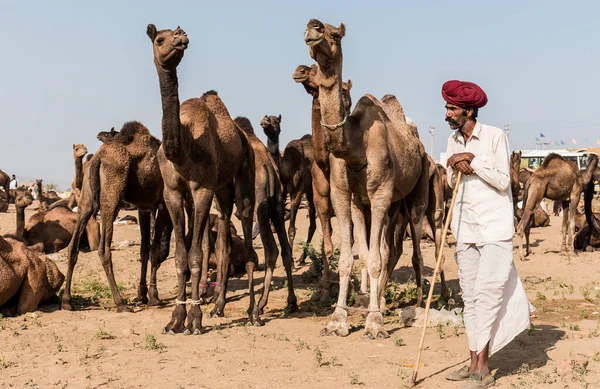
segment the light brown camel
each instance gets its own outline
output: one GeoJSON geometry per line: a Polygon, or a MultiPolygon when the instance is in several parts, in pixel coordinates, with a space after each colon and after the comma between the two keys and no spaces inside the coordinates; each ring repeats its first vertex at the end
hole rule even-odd
{"type": "Polygon", "coordinates": [[[19,315],[37,310],[39,305],[55,297],[64,280],[64,276],[59,270],[55,263],[48,259],[40,256],[35,252],[27,248],[23,243],[13,239],[0,237],[0,313],[5,316],[19,315]]]}
{"type": "Polygon", "coordinates": [[[528,181],[531,177],[534,171],[535,170],[525,167],[518,169],[518,179],[519,183],[523,186],[525,186],[528,181]]]}
{"type": "Polygon", "coordinates": [[[531,252],[528,244],[533,212],[544,198],[563,201],[563,216],[561,252],[574,253],[574,247],[573,242],[574,236],[576,209],[585,185],[590,182],[598,161],[598,156],[594,154],[588,155],[588,165],[586,170],[583,174],[574,163],[566,160],[556,153],[550,153],[544,160],[541,166],[532,175],[526,185],[523,203],[523,216],[517,227],[516,237],[518,238],[519,254],[521,261],[531,252]],[[523,234],[527,239],[527,246],[525,255],[523,251],[523,234]]]}
{"type": "MultiPolygon", "coordinates": [[[[312,135],[306,135],[301,138],[290,141],[285,148],[283,155],[279,154],[279,137],[281,130],[281,116],[269,116],[265,115],[260,124],[268,140],[268,149],[274,160],[280,156],[278,168],[284,190],[283,195],[284,200],[290,194],[290,216],[288,234],[290,245],[293,249],[296,232],[296,219],[302,196],[306,195],[309,208],[309,225],[306,243],[310,245],[316,228],[316,214],[313,197],[311,169],[314,159],[312,140],[312,135]]],[[[304,249],[298,262],[304,263],[306,253],[304,249]]]]}
{"type": "Polygon", "coordinates": [[[81,144],[73,144],[73,155],[75,163],[75,177],[73,181],[71,186],[73,191],[78,205],[80,201],[80,194],[83,182],[83,174],[84,176],[83,167],[83,159],[88,151],[85,145],[81,144]]]}
{"type": "MultiPolygon", "coordinates": [[[[333,210],[330,197],[330,165],[329,152],[326,140],[326,131],[321,125],[321,108],[319,102],[319,87],[317,83],[318,66],[314,64],[310,67],[303,65],[298,65],[293,74],[294,81],[302,84],[308,94],[312,96],[311,117],[312,138],[314,161],[311,168],[311,176],[315,209],[321,225],[323,241],[323,269],[317,292],[313,296],[318,300],[325,300],[329,298],[330,286],[329,263],[333,257],[333,251],[331,221],[333,210]]],[[[341,91],[344,108],[346,112],[350,112],[352,104],[350,92],[353,83],[349,79],[348,82],[342,82],[341,91]]]]}
{"type": "Polygon", "coordinates": [[[99,210],[102,224],[98,253],[105,271],[114,301],[118,312],[132,311],[124,303],[117,287],[113,272],[111,246],[113,235],[113,225],[119,210],[119,204],[124,200],[137,205],[141,237],[140,257],[141,261],[141,272],[137,300],[152,305],[160,304],[156,282],[156,273],[161,263],[167,257],[168,247],[160,246],[163,233],[170,235],[170,220],[162,201],[163,182],[157,160],[157,154],[160,144],[140,122],[126,122],[120,132],[118,140],[103,144],[90,161],[85,173],[81,195],[81,202],[78,206],[78,216],[73,236],[69,244],[67,279],[62,301],[63,309],[72,310],[71,299],[71,286],[73,271],[78,259],[80,243],[84,229],[90,219],[95,219],[99,210]],[[151,215],[157,211],[154,236],[151,243],[151,215]],[[150,285],[146,284],[148,258],[151,262],[150,285]]]}
{"type": "MultiPolygon", "coordinates": [[[[256,135],[250,121],[245,117],[237,117],[233,122],[245,133],[249,143],[253,150],[255,167],[255,210],[259,231],[264,249],[266,272],[262,294],[258,304],[259,310],[261,314],[268,301],[269,292],[274,270],[279,253],[271,228],[271,222],[277,233],[281,249],[281,254],[287,277],[288,297],[288,306],[291,311],[297,311],[297,300],[294,293],[292,271],[292,249],[285,232],[284,215],[284,205],[283,188],[279,172],[270,152],[256,135]]],[[[204,273],[201,282],[205,283],[204,273]]],[[[201,296],[203,291],[201,288],[201,296]]]]}
{"type": "Polygon", "coordinates": [[[344,110],[342,96],[342,52],[341,41],[346,31],[343,23],[337,28],[312,19],[307,25],[305,40],[310,49],[310,55],[319,65],[317,77],[322,124],[330,155],[331,200],[339,225],[342,244],[339,264],[340,290],[336,308],[323,334],[349,335],[346,305],[351,271],[354,259],[352,253],[352,229],[353,219],[359,246],[359,256],[366,261],[370,284],[370,301],[365,326],[365,335],[374,338],[388,335],[383,326],[380,302],[384,289],[401,253],[401,239],[396,240],[396,224],[402,232],[410,221],[414,247],[413,260],[419,293],[422,299],[420,238],[423,218],[427,209],[428,193],[428,160],[422,144],[412,133],[408,126],[398,127],[398,122],[390,120],[380,102],[371,95],[365,95],[358,102],[351,115],[344,110]]]}
{"type": "Polygon", "coordinates": [[[513,204],[515,215],[518,207],[517,205],[519,201],[519,195],[521,188],[521,184],[519,180],[519,172],[521,160],[522,151],[516,152],[516,151],[511,154],[510,161],[510,177],[511,189],[513,200],[513,204]]]}
{"type": "Polygon", "coordinates": [[[179,105],[177,69],[190,40],[181,28],[158,30],[151,23],[146,30],[153,45],[154,60],[159,80],[163,114],[162,119],[163,144],[159,152],[159,163],[165,183],[164,192],[165,201],[174,225],[176,244],[176,261],[178,284],[176,304],[171,320],[164,329],[168,332],[202,333],[202,313],[200,309],[199,286],[201,268],[204,260],[208,261],[203,249],[208,233],[207,224],[213,193],[216,197],[221,217],[224,221],[219,228],[217,247],[218,264],[215,307],[210,315],[223,316],[226,301],[227,277],[229,262],[230,232],[228,227],[235,202],[240,214],[246,251],[250,299],[249,316],[250,322],[259,324],[259,308],[255,304],[253,276],[258,257],[252,246],[252,226],[255,202],[255,172],[253,151],[244,133],[236,126],[223,102],[214,90],[207,92],[200,98],[189,99],[179,105]],[[184,194],[190,192],[194,207],[191,247],[186,251],[185,238],[185,219],[183,213],[184,194]],[[191,300],[186,300],[186,274],[188,268],[191,273],[191,300]],[[190,309],[186,313],[186,305],[190,305],[190,309]]]}

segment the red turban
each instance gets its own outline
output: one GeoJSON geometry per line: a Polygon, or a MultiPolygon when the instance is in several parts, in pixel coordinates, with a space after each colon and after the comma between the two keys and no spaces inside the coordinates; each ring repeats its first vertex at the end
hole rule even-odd
{"type": "Polygon", "coordinates": [[[449,103],[462,108],[480,108],[485,106],[487,102],[487,97],[484,91],[477,85],[471,82],[455,80],[451,80],[444,83],[442,87],[442,98],[449,103]]]}

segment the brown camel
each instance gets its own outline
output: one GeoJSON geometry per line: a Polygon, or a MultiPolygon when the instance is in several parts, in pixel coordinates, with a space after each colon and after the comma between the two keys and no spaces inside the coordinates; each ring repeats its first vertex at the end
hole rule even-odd
{"type": "Polygon", "coordinates": [[[246,253],[248,257],[247,266],[250,295],[249,319],[251,323],[259,324],[259,309],[255,303],[253,273],[257,263],[257,257],[252,245],[252,226],[255,202],[255,172],[253,151],[244,133],[236,126],[223,102],[213,90],[200,97],[187,100],[180,105],[178,90],[177,67],[181,61],[189,41],[186,33],[179,27],[174,30],[158,30],[152,23],[147,29],[147,34],[153,43],[154,60],[159,80],[163,113],[162,122],[163,144],[158,154],[161,171],[165,181],[164,190],[165,201],[174,225],[176,244],[176,262],[178,282],[176,305],[170,322],[165,328],[166,332],[202,334],[202,313],[200,309],[199,286],[201,268],[204,260],[208,261],[203,248],[208,235],[207,222],[214,192],[223,222],[219,228],[217,247],[218,264],[215,307],[210,315],[223,316],[226,301],[227,275],[229,265],[230,229],[225,227],[229,224],[235,201],[241,217],[246,253]],[[185,219],[183,213],[184,193],[189,193],[193,201],[193,226],[191,246],[187,251],[185,243],[185,219]],[[191,273],[191,300],[186,300],[186,272],[188,268],[191,273]],[[186,305],[191,305],[187,313],[186,305]]]}
{"type": "MultiPolygon", "coordinates": [[[[323,269],[318,292],[314,295],[316,299],[326,300],[329,296],[330,283],[329,264],[333,256],[331,217],[333,213],[330,196],[330,163],[328,145],[326,141],[326,131],[321,125],[321,108],[319,102],[319,87],[317,83],[318,65],[309,66],[299,65],[295,70],[293,76],[294,81],[303,85],[307,93],[312,96],[311,117],[312,138],[314,161],[311,168],[311,176],[315,209],[321,225],[323,240],[323,269]]],[[[343,105],[346,112],[350,112],[352,103],[350,92],[353,83],[349,79],[348,82],[342,82],[341,89],[343,105]]]]}
{"type": "Polygon", "coordinates": [[[354,259],[352,253],[352,220],[360,246],[359,256],[366,261],[370,284],[370,301],[365,326],[366,335],[373,338],[389,336],[383,326],[380,301],[389,277],[402,251],[401,239],[397,239],[396,225],[400,225],[400,231],[404,231],[406,224],[410,222],[414,248],[413,259],[419,296],[422,300],[420,239],[423,218],[427,210],[429,177],[428,160],[422,144],[413,134],[411,129],[388,117],[382,104],[373,96],[365,95],[358,102],[352,114],[345,111],[341,94],[342,52],[341,41],[346,31],[343,23],[337,28],[313,19],[307,25],[305,40],[310,49],[310,55],[319,65],[317,79],[321,112],[321,124],[325,128],[326,140],[330,155],[331,200],[339,225],[342,240],[339,266],[340,290],[336,308],[323,334],[348,335],[346,302],[351,271],[354,259]]]}
{"type": "MultiPolygon", "coordinates": [[[[296,219],[302,196],[306,195],[309,208],[309,225],[306,243],[310,245],[316,228],[316,213],[313,198],[311,168],[314,161],[312,135],[306,135],[300,139],[290,141],[281,156],[279,152],[279,137],[281,130],[281,116],[264,116],[260,123],[268,140],[267,147],[274,160],[279,159],[278,168],[284,190],[283,198],[286,199],[288,192],[290,196],[290,216],[288,234],[290,245],[293,249],[296,232],[296,219]]],[[[304,263],[306,254],[304,250],[298,262],[304,263]]]]}
{"type": "Polygon", "coordinates": [[[516,235],[518,239],[519,254],[522,261],[531,252],[528,244],[533,212],[544,198],[563,201],[563,216],[561,252],[574,253],[574,247],[573,242],[574,236],[576,209],[585,185],[591,181],[598,162],[598,156],[594,154],[588,155],[588,165],[586,171],[582,174],[575,164],[564,159],[559,154],[551,153],[544,160],[543,164],[532,175],[526,185],[523,203],[523,216],[518,225],[516,235]],[[523,252],[523,237],[524,233],[527,240],[527,246],[525,256],[523,252]]]}
{"type": "Polygon", "coordinates": [[[0,170],[0,187],[3,188],[6,193],[9,193],[10,176],[6,173],[4,171],[0,170]]]}
{"type": "Polygon", "coordinates": [[[88,170],[85,174],[81,194],[81,202],[78,206],[78,216],[73,236],[68,247],[69,264],[65,289],[62,302],[63,309],[71,310],[71,286],[73,271],[78,259],[80,243],[84,229],[90,219],[94,219],[100,210],[102,226],[98,251],[118,312],[132,311],[125,305],[117,288],[112,266],[111,246],[113,234],[113,225],[119,210],[119,204],[124,200],[137,205],[141,237],[140,257],[141,261],[141,272],[137,300],[152,305],[160,304],[156,282],[156,273],[161,263],[168,254],[168,246],[160,245],[164,232],[167,237],[170,233],[170,220],[162,201],[163,182],[157,160],[157,154],[160,144],[140,122],[129,122],[124,124],[119,134],[119,139],[102,145],[89,163],[88,170]],[[152,215],[157,212],[154,235],[152,242],[150,222],[152,215]],[[151,262],[150,285],[146,284],[147,265],[149,257],[151,262]]]}
{"type": "Polygon", "coordinates": [[[35,188],[38,198],[38,209],[43,211],[48,210],[51,205],[58,201],[62,200],[56,193],[55,191],[51,190],[47,191],[47,193],[43,192],[43,179],[35,179],[35,188]]]}
{"type": "Polygon", "coordinates": [[[519,180],[519,172],[521,160],[522,151],[516,152],[516,151],[511,154],[510,161],[510,178],[511,188],[513,200],[513,204],[515,215],[517,210],[517,205],[519,201],[519,195],[521,188],[521,184],[519,180]]]}
{"type": "Polygon", "coordinates": [[[0,312],[5,316],[19,315],[37,310],[38,306],[56,296],[64,280],[64,276],[59,270],[55,263],[48,259],[38,256],[38,253],[28,249],[23,243],[13,239],[0,237],[0,312]]]}
{"type": "MultiPolygon", "coordinates": [[[[255,212],[265,256],[266,271],[263,291],[258,306],[261,314],[268,301],[270,286],[279,252],[270,226],[272,222],[277,233],[283,262],[286,272],[288,287],[288,306],[290,310],[297,311],[297,300],[294,293],[292,271],[292,251],[290,243],[285,233],[283,188],[279,173],[271,154],[262,142],[256,135],[249,119],[242,117],[237,117],[233,122],[245,133],[249,143],[253,150],[255,165],[255,212]]],[[[201,282],[205,283],[204,274],[201,282]]]]}
{"type": "Polygon", "coordinates": [[[113,128],[115,127],[112,127],[110,131],[102,131],[97,134],[97,139],[103,143],[105,143],[113,139],[120,133],[113,128]]]}
{"type": "Polygon", "coordinates": [[[4,172],[5,171],[0,170],[0,212],[8,212],[8,207],[10,200],[10,194],[9,189],[10,179],[9,175],[4,172]]]}
{"type": "Polygon", "coordinates": [[[76,204],[79,204],[80,200],[80,194],[83,182],[83,177],[84,173],[83,166],[83,159],[88,151],[85,145],[81,144],[73,144],[73,155],[75,163],[75,177],[72,183],[71,187],[73,191],[74,197],[76,204]]]}
{"type": "MultiPolygon", "coordinates": [[[[75,226],[77,218],[77,213],[73,212],[67,205],[57,206],[47,211],[39,211],[31,216],[25,224],[25,208],[32,204],[32,195],[28,189],[17,189],[15,193],[16,223],[16,229],[15,238],[23,242],[28,248],[38,252],[47,253],[55,253],[67,247],[71,239],[75,226]]],[[[99,226],[95,219],[91,219],[86,227],[83,247],[87,250],[97,250],[99,241],[99,226]]]]}
{"type": "Polygon", "coordinates": [[[524,187],[532,175],[535,170],[525,167],[518,169],[518,180],[520,184],[524,187]]]}
{"type": "Polygon", "coordinates": [[[4,189],[0,189],[0,212],[7,212],[9,207],[9,199],[8,194],[4,189]]]}

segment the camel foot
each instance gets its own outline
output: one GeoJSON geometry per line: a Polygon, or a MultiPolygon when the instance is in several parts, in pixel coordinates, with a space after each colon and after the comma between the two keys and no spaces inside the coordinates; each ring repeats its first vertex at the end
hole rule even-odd
{"type": "Polygon", "coordinates": [[[249,319],[247,325],[248,326],[255,326],[257,327],[264,326],[264,322],[260,318],[260,310],[256,307],[250,312],[249,313],[249,319]]]}
{"type": "Polygon", "coordinates": [[[344,337],[349,335],[349,331],[347,321],[347,311],[341,308],[337,308],[332,315],[330,320],[326,327],[321,331],[321,336],[340,336],[344,337]]]}
{"type": "Polygon", "coordinates": [[[69,300],[65,301],[63,301],[61,305],[61,309],[67,311],[74,311],[74,309],[69,300]]]}
{"type": "Polygon", "coordinates": [[[138,294],[139,295],[135,298],[133,300],[134,303],[148,304],[148,300],[149,301],[147,296],[138,294]]]}
{"type": "Polygon", "coordinates": [[[297,299],[295,295],[295,294],[292,293],[288,295],[287,304],[287,305],[286,309],[290,312],[298,312],[299,309],[297,303],[297,299]]]}
{"type": "Polygon", "coordinates": [[[389,337],[389,333],[384,330],[383,323],[383,317],[381,312],[370,312],[367,317],[365,325],[365,332],[364,337],[370,339],[383,339],[389,337]]]}
{"type": "Polygon", "coordinates": [[[202,313],[198,305],[193,305],[189,310],[187,314],[187,325],[184,334],[193,334],[195,335],[204,333],[204,330],[202,326],[202,313]]]}
{"type": "Polygon", "coordinates": [[[172,318],[171,320],[164,329],[165,333],[173,334],[176,333],[182,333],[184,329],[184,325],[185,319],[187,314],[185,305],[177,305],[174,310],[172,314],[172,318]]]}
{"type": "Polygon", "coordinates": [[[447,288],[443,288],[441,292],[441,299],[445,301],[447,301],[451,299],[451,293],[450,289],[446,287],[447,288]]]}
{"type": "Polygon", "coordinates": [[[147,305],[150,306],[159,306],[167,304],[162,300],[157,298],[156,298],[152,297],[148,299],[147,305]]]}
{"type": "Polygon", "coordinates": [[[304,265],[306,262],[306,253],[303,249],[303,251],[297,262],[298,265],[304,265]]]}
{"type": "Polygon", "coordinates": [[[417,301],[414,306],[415,307],[420,307],[423,303],[423,293],[422,288],[418,287],[417,290],[417,301]]]}
{"type": "Polygon", "coordinates": [[[216,305],[211,312],[210,311],[209,317],[213,318],[217,318],[224,317],[224,313],[222,308],[220,308],[216,305]]]}
{"type": "Polygon", "coordinates": [[[117,312],[120,313],[133,313],[133,310],[124,304],[117,306],[117,312]]]}

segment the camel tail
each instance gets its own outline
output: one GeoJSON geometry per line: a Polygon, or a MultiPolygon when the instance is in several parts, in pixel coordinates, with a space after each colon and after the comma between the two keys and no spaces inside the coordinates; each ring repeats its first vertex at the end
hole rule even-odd
{"type": "Polygon", "coordinates": [[[99,211],[100,207],[100,174],[101,160],[101,156],[96,156],[90,163],[89,171],[90,183],[90,187],[92,195],[92,207],[93,211],[92,215],[95,219],[99,211]]]}

